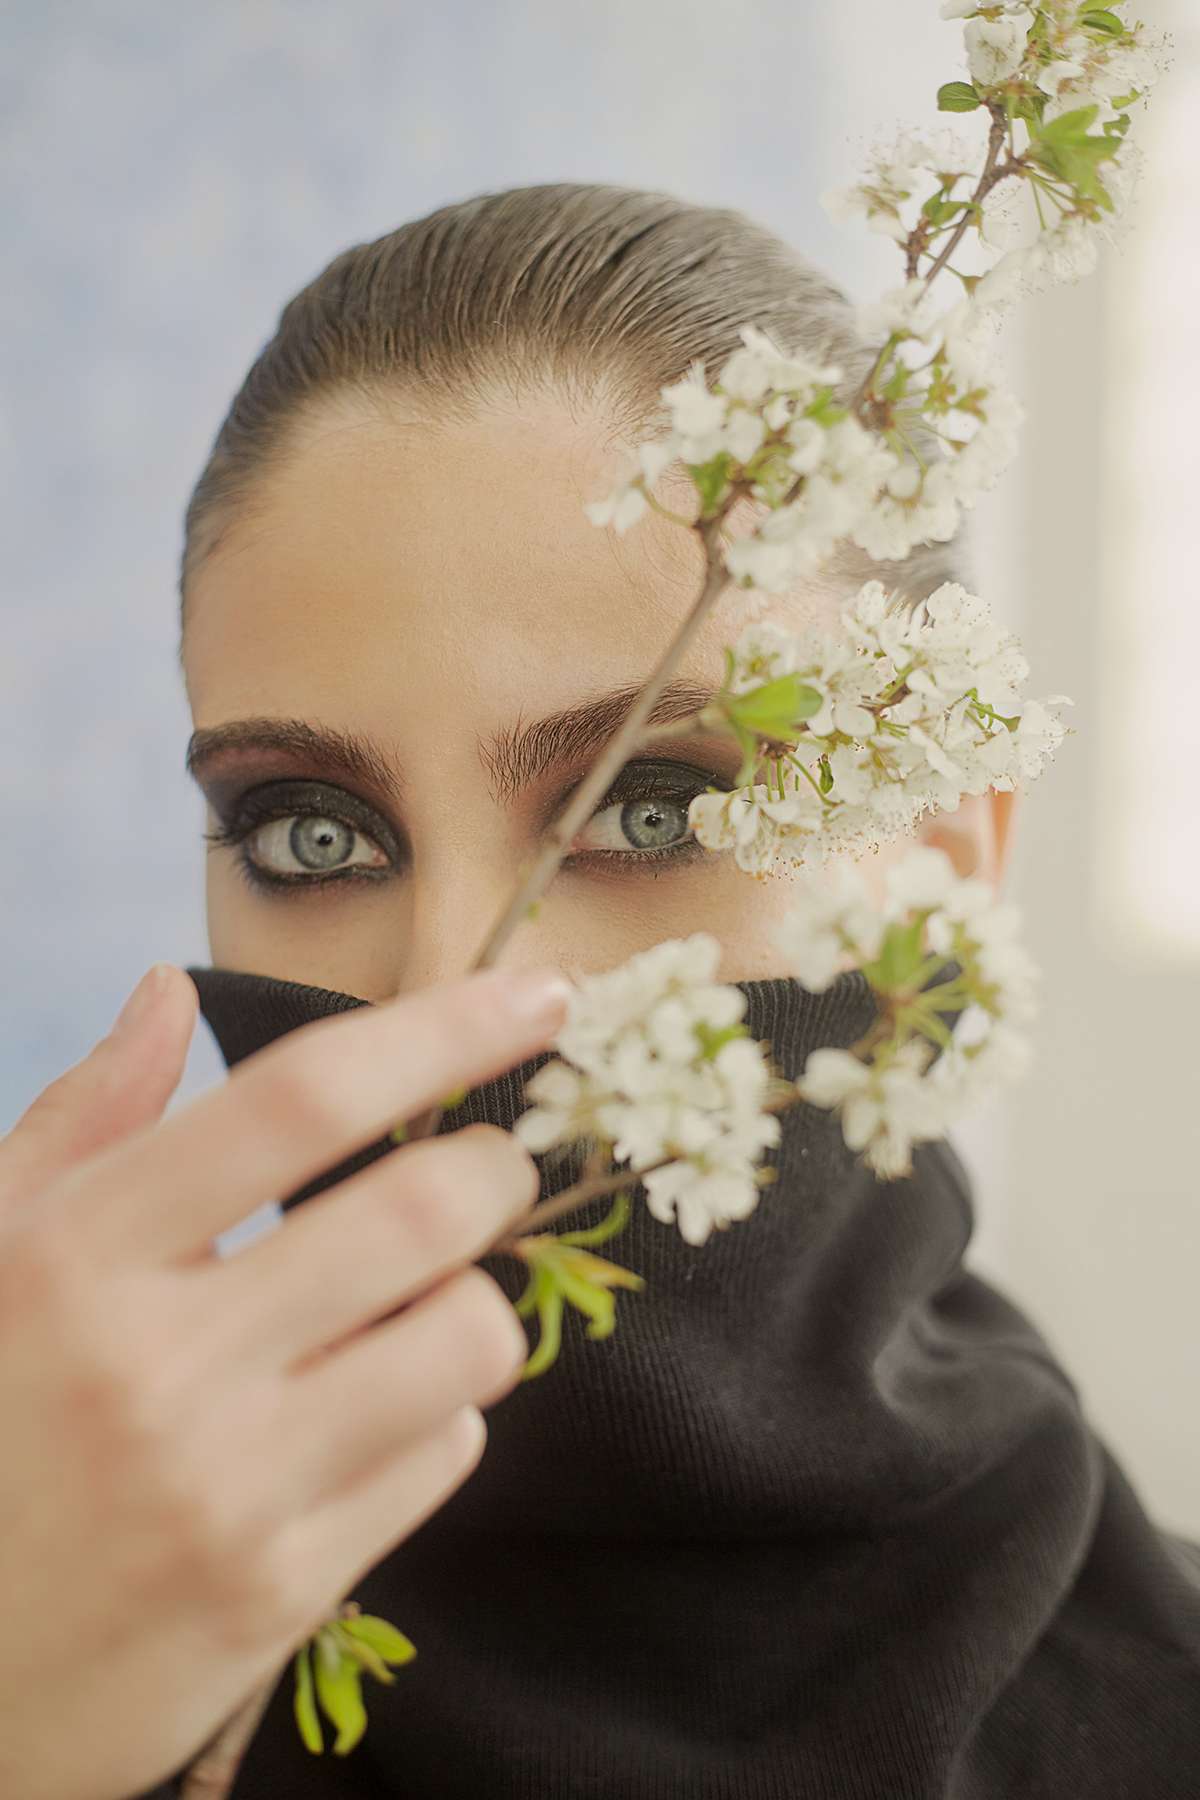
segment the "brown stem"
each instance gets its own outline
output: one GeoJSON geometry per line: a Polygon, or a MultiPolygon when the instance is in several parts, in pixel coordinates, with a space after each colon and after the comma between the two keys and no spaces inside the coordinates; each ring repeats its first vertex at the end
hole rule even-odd
{"type": "Polygon", "coordinates": [[[266,1709],[279,1676],[278,1672],[255,1691],[200,1752],[187,1770],[180,1790],[181,1800],[225,1800],[232,1789],[243,1757],[266,1709]]]}
{"type": "Polygon", "coordinates": [[[704,542],[708,564],[706,580],[689,616],[659,662],[614,737],[542,841],[537,856],[471,965],[472,970],[492,967],[509,938],[547,886],[565,856],[578,827],[585,823],[640,737],[658,699],[700,631],[716,601],[732,579],[721,561],[720,529],[733,498],[715,516],[695,527],[704,542]]]}
{"type": "Polygon", "coordinates": [[[999,157],[1004,145],[1008,125],[1006,112],[998,103],[991,103],[989,107],[992,117],[986,162],[970,204],[964,211],[956,227],[926,276],[924,285],[926,290],[946,266],[973,221],[974,209],[1000,181],[1020,171],[1024,165],[1021,158],[1010,156],[1007,162],[1000,164],[999,157]]]}
{"type": "MultiPolygon", "coordinates": [[[[999,103],[989,103],[992,122],[989,134],[987,158],[975,190],[958,223],[924,279],[925,291],[946,267],[973,221],[975,209],[998,184],[1009,176],[1021,172],[1025,166],[1022,158],[1011,154],[1005,163],[999,161],[1008,128],[1007,114],[999,103]]],[[[919,261],[927,239],[926,223],[923,219],[914,229],[906,243],[906,276],[911,280],[919,274],[919,261]]],[[[861,417],[865,405],[872,395],[873,387],[886,351],[885,344],[849,406],[855,417],[861,417]]]]}

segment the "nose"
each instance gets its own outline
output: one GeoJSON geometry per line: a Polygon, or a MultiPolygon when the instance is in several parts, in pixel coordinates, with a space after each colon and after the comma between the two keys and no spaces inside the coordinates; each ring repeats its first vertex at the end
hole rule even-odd
{"type": "MultiPolygon", "coordinates": [[[[471,967],[516,893],[519,871],[514,868],[488,869],[483,858],[477,857],[451,871],[443,870],[439,879],[414,880],[406,939],[402,946],[398,972],[397,994],[411,992],[463,977],[471,967]]],[[[545,895],[534,918],[519,921],[496,959],[508,968],[553,966],[568,967],[553,933],[542,924],[544,910],[553,906],[552,894],[545,895]]]]}

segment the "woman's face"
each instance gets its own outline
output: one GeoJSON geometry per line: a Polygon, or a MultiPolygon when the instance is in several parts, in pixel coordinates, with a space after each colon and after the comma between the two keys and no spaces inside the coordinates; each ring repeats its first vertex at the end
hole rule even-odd
{"type": "MultiPolygon", "coordinates": [[[[364,752],[350,769],[315,744],[225,749],[199,760],[194,773],[208,800],[208,828],[253,821],[241,844],[208,848],[207,909],[212,963],[381,1000],[462,974],[472,963],[547,825],[600,754],[577,721],[562,730],[557,717],[623,691],[628,706],[692,605],[705,568],[697,535],[652,512],[623,537],[588,522],[582,506],[608,492],[629,466],[629,443],[606,443],[608,417],[579,418],[550,398],[436,431],[400,409],[388,420],[362,402],[341,399],[309,419],[297,450],[264,488],[262,511],[238,521],[191,586],[183,665],[197,734],[238,721],[300,722],[364,752]],[[241,865],[242,856],[260,867],[261,887],[241,865]]],[[[801,883],[828,879],[819,869],[789,867],[760,880],[689,838],[686,805],[711,782],[730,786],[740,757],[728,738],[692,736],[638,746],[614,792],[581,831],[534,918],[521,924],[502,956],[507,965],[557,964],[573,974],[605,970],[659,941],[704,929],[720,940],[724,981],[784,974],[771,934],[801,883]]],[[[676,676],[698,692],[680,705],[692,712],[721,684],[725,647],[752,616],[834,628],[843,592],[817,586],[783,598],[728,588],[676,676]]],[[[694,518],[695,490],[678,474],[655,489],[663,502],[694,518]]],[[[903,836],[859,865],[878,892],[884,871],[913,841],[903,836]]],[[[983,812],[964,797],[954,827],[983,812]]]]}

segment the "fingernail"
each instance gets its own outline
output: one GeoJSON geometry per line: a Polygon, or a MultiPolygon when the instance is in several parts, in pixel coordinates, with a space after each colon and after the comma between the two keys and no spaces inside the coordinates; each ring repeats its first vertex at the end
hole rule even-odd
{"type": "Polygon", "coordinates": [[[561,970],[554,967],[508,972],[506,979],[506,999],[513,1016],[518,1020],[549,1030],[556,1028],[565,1018],[574,988],[570,980],[561,970]]]}
{"type": "Polygon", "coordinates": [[[143,976],[125,1002],[115,1021],[110,1035],[124,1035],[136,1029],[152,1008],[163,986],[167,964],[159,962],[152,966],[143,976]]]}

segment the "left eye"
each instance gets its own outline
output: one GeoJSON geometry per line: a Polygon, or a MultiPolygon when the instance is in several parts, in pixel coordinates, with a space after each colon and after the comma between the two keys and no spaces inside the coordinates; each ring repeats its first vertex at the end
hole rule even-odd
{"type": "Polygon", "coordinates": [[[349,860],[355,852],[356,841],[371,843],[370,834],[334,814],[295,811],[261,823],[253,833],[259,856],[277,873],[302,875],[353,868],[366,870],[388,868],[390,860],[385,853],[370,860],[349,860]]]}
{"type": "Polygon", "coordinates": [[[594,813],[575,841],[582,850],[652,853],[670,850],[689,837],[688,809],[692,796],[660,793],[616,801],[594,813]]]}

